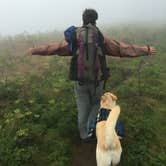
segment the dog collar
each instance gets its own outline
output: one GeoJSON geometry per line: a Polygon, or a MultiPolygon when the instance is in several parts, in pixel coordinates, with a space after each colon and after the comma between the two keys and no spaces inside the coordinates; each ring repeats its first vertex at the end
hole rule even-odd
{"type": "Polygon", "coordinates": [[[110,112],[111,112],[111,109],[108,109],[103,108],[99,109],[99,110],[96,121],[97,123],[102,121],[106,121],[108,117],[110,112]]]}

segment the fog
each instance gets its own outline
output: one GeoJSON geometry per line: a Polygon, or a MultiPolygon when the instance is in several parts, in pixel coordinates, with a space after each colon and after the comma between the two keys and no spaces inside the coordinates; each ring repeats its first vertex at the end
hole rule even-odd
{"type": "Polygon", "coordinates": [[[149,23],[158,24],[158,22],[165,24],[166,22],[166,0],[0,0],[0,33],[2,36],[7,35],[14,35],[25,31],[29,33],[43,32],[47,31],[58,30],[62,30],[66,28],[71,25],[75,25],[78,26],[82,24],[82,20],[81,15],[85,8],[92,8],[97,10],[99,15],[98,25],[111,25],[119,23],[143,23],[147,24],[149,23]]]}

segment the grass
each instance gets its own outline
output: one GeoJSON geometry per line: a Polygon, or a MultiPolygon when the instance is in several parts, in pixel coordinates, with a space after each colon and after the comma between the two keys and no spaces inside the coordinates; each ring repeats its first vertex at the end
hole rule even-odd
{"type": "MultiPolygon", "coordinates": [[[[29,58],[22,55],[24,49],[33,46],[31,40],[37,44],[46,43],[54,40],[54,33],[44,34],[30,35],[26,34],[7,39],[0,40],[0,137],[0,165],[5,166],[24,166],[43,165],[55,166],[74,165],[73,160],[74,154],[76,158],[81,153],[83,159],[85,152],[87,157],[91,155],[87,145],[82,145],[82,150],[75,148],[79,143],[79,139],[77,127],[77,111],[73,89],[73,83],[68,80],[68,71],[69,59],[57,57],[33,57],[29,58]]],[[[118,97],[118,102],[122,110],[120,118],[124,125],[125,129],[125,139],[122,141],[123,151],[122,159],[120,165],[123,166],[129,165],[150,166],[162,166],[166,165],[166,135],[165,114],[166,92],[165,88],[166,76],[165,78],[166,69],[165,65],[166,59],[166,49],[165,44],[166,34],[166,30],[162,27],[156,29],[152,28],[131,27],[117,28],[118,27],[105,30],[105,34],[120,39],[120,35],[128,42],[134,42],[142,45],[143,43],[153,44],[157,49],[157,55],[151,58],[143,57],[133,59],[125,58],[114,58],[108,57],[109,65],[111,69],[111,76],[107,84],[107,90],[112,90],[118,97]]],[[[89,159],[85,158],[87,166],[92,164],[89,159]]],[[[81,166],[81,161],[77,161],[77,165],[81,166]]],[[[95,147],[93,145],[93,153],[95,147]]]]}

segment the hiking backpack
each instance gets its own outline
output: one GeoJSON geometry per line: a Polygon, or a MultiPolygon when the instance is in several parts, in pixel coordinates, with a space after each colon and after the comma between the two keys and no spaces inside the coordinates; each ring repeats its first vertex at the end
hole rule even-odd
{"type": "Polygon", "coordinates": [[[65,33],[66,41],[69,43],[72,55],[72,59],[71,60],[69,77],[71,80],[83,82],[96,82],[102,80],[106,80],[109,76],[109,68],[107,68],[106,63],[105,51],[104,44],[104,38],[102,34],[97,27],[91,24],[88,24],[88,25],[77,28],[73,26],[66,30],[65,33]]]}

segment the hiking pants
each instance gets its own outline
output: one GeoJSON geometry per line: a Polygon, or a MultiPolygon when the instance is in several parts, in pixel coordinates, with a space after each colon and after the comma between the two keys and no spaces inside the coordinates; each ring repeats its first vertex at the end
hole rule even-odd
{"type": "Polygon", "coordinates": [[[84,139],[88,137],[88,128],[90,123],[96,119],[97,113],[100,107],[100,99],[103,92],[103,87],[104,83],[102,80],[96,87],[96,85],[92,83],[88,83],[80,84],[79,82],[75,82],[74,87],[75,94],[77,106],[78,112],[78,126],[81,138],[84,139]]]}

